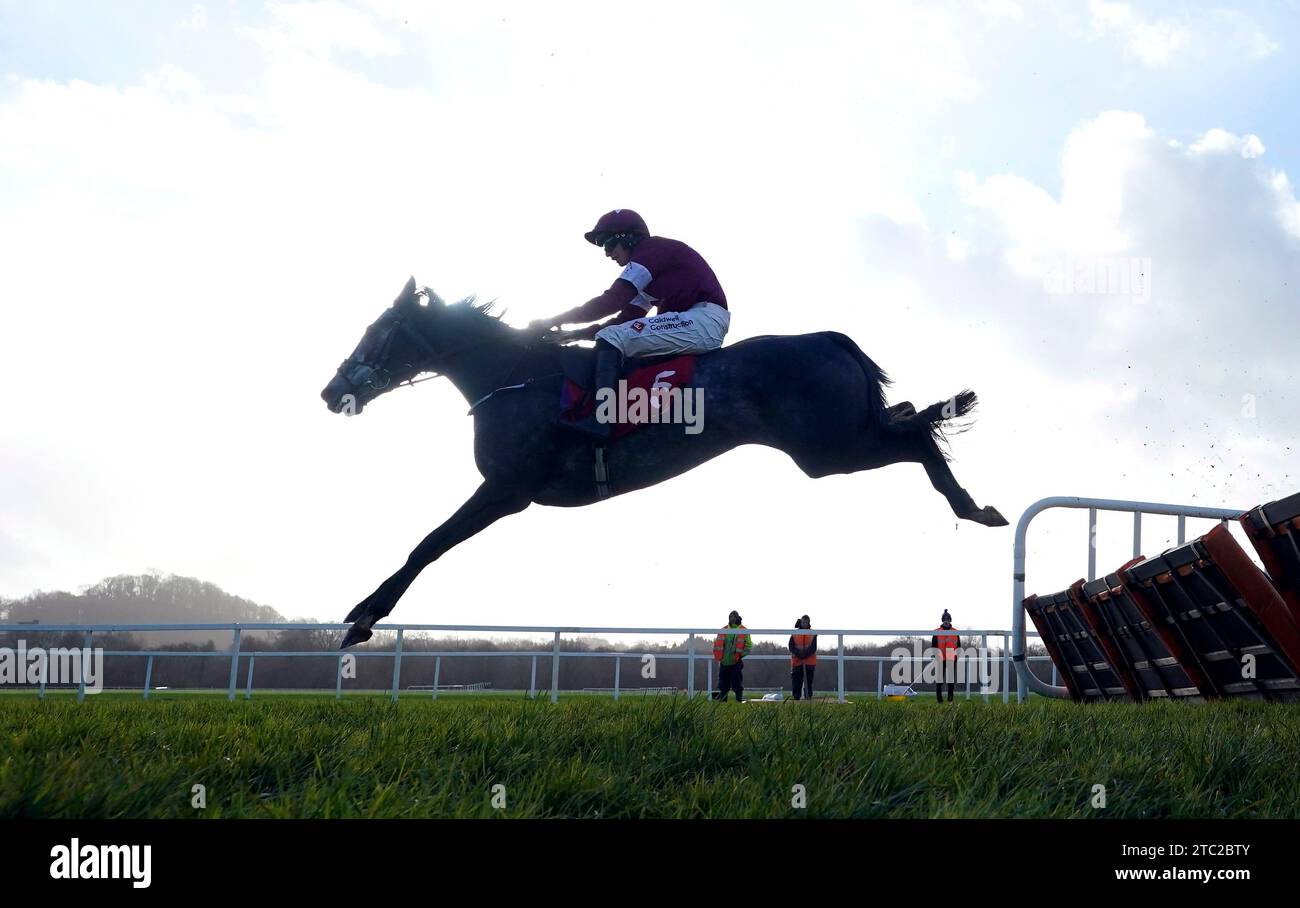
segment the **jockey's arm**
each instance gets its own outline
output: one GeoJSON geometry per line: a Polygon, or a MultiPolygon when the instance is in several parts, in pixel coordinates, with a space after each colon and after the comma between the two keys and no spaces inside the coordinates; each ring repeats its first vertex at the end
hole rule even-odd
{"type": "Polygon", "coordinates": [[[646,311],[639,306],[630,303],[622,307],[614,318],[601,322],[594,323],[585,328],[578,329],[565,333],[565,341],[592,340],[600,330],[611,325],[620,324],[646,316],[646,311]]]}
{"type": "Polygon", "coordinates": [[[625,310],[638,295],[637,289],[629,282],[620,278],[614,281],[610,288],[600,295],[575,308],[549,319],[538,320],[530,325],[531,328],[546,330],[552,327],[568,324],[582,324],[602,320],[616,312],[620,313],[621,321],[625,310]]]}

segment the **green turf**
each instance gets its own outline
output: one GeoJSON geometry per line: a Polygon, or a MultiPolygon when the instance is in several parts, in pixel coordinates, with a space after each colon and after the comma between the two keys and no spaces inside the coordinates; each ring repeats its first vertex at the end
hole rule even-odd
{"type": "Polygon", "coordinates": [[[559,817],[582,816],[669,817],[1001,817],[1300,817],[1300,708],[1256,702],[1080,705],[1040,701],[1021,706],[974,702],[941,706],[921,698],[908,702],[724,704],[680,698],[530,700],[500,697],[427,699],[427,695],[393,704],[379,696],[342,700],[274,696],[232,703],[214,697],[177,697],[148,702],[103,696],[78,704],[67,699],[4,699],[0,710],[0,816],[83,817],[559,817]],[[191,807],[191,785],[206,785],[207,809],[191,807]],[[792,785],[806,786],[807,809],[791,808],[792,785]],[[1107,807],[1090,807],[1096,783],[1107,786],[1107,807]],[[492,808],[492,785],[505,785],[506,809],[492,808]]]}

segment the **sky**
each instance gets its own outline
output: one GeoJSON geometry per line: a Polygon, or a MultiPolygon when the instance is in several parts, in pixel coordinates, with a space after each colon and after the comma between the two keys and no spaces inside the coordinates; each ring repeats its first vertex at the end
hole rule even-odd
{"type": "MultiPolygon", "coordinates": [[[[952,440],[953,472],[980,504],[994,504],[1011,520],[1046,495],[1076,495],[1244,508],[1300,490],[1291,451],[1300,441],[1294,341],[1300,334],[1299,124],[1294,115],[1300,11],[1289,5],[984,0],[968,3],[747,3],[567,4],[402,2],[0,3],[0,358],[7,388],[0,430],[0,597],[82,587],[110,574],[156,570],[198,577],[296,618],[339,620],[475,490],[471,424],[459,393],[443,380],[390,392],[353,419],[326,412],[318,392],[410,275],[450,299],[495,299],[514,326],[573,307],[609,286],[617,267],[580,237],[609,208],[634,207],[656,233],[688,241],[715,267],[733,311],[729,338],[835,329],[849,335],[896,380],[889,397],[923,406],[971,386],[982,400],[973,428],[952,440]]],[[[391,620],[446,624],[719,627],[734,606],[750,627],[786,627],[806,612],[817,628],[931,628],[946,606],[960,628],[1010,626],[1012,531],[957,521],[916,464],[811,481],[778,451],[747,446],[660,486],[579,510],[535,507],[501,521],[425,570],[391,620]]],[[[1028,590],[1052,593],[1085,573],[1088,531],[1083,513],[1046,513],[1030,529],[1028,590]]],[[[1130,518],[1100,520],[1098,568],[1109,570],[1128,558],[1130,518]]],[[[1143,535],[1147,555],[1174,544],[1174,520],[1151,518],[1143,535]]]]}

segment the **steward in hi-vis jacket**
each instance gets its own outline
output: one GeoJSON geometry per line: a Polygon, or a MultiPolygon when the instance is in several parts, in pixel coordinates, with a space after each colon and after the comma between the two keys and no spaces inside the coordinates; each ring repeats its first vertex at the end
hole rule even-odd
{"type": "Polygon", "coordinates": [[[950,613],[945,609],[942,616],[942,622],[931,639],[931,647],[937,651],[937,657],[939,676],[936,686],[936,695],[939,701],[943,703],[943,690],[946,684],[949,702],[953,701],[956,677],[956,664],[961,643],[960,638],[952,626],[950,613]]]}
{"type": "MultiPolygon", "coordinates": [[[[734,690],[737,702],[743,701],[743,659],[753,648],[752,637],[747,634],[717,634],[714,645],[714,660],[719,663],[719,690],[712,695],[714,699],[725,701],[729,690],[734,690]]],[[[728,630],[744,629],[739,613],[733,610],[729,616],[728,630]]]]}
{"type": "MultiPolygon", "coordinates": [[[[817,636],[810,633],[791,635],[788,645],[791,655],[791,683],[793,699],[797,700],[801,699],[801,694],[807,699],[812,700],[813,682],[817,658],[817,636]]],[[[794,623],[797,629],[810,630],[811,626],[809,615],[804,615],[794,623]]]]}

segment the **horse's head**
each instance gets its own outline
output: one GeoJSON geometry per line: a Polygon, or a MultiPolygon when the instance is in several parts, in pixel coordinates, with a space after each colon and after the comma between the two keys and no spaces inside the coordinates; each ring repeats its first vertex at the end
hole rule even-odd
{"type": "Polygon", "coordinates": [[[341,364],[321,395],[331,412],[359,413],[366,404],[389,389],[421,372],[435,369],[442,353],[429,335],[429,325],[446,304],[428,289],[418,291],[413,276],[389,309],[370,325],[352,354],[341,364]]]}

